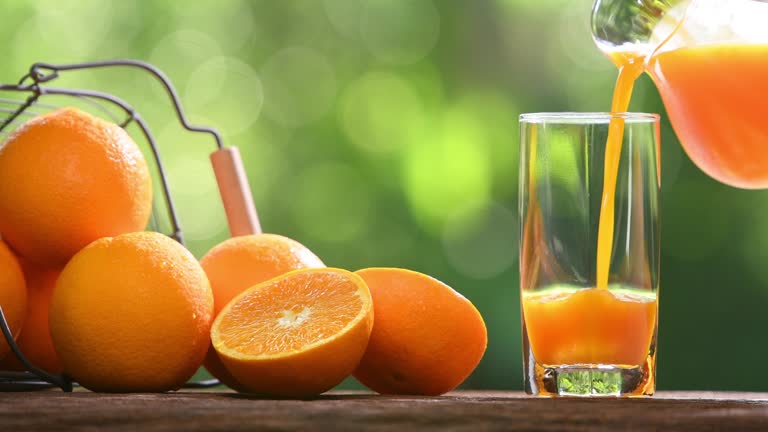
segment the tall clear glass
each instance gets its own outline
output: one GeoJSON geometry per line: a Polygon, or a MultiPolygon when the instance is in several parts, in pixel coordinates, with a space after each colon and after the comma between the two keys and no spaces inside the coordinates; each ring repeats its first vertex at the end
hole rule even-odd
{"type": "Polygon", "coordinates": [[[659,276],[659,200],[660,188],[659,115],[639,113],[539,113],[522,115],[520,119],[520,278],[525,386],[526,393],[544,396],[639,396],[654,394],[659,276]],[[616,188],[613,239],[607,288],[596,288],[597,238],[608,130],[610,122],[623,122],[624,130],[616,188]]]}

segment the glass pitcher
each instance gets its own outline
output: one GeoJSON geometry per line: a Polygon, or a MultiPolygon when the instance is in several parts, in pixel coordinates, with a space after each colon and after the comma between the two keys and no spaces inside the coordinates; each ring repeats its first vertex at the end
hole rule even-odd
{"type": "Polygon", "coordinates": [[[711,177],[728,185],[749,189],[768,188],[768,0],[595,0],[592,16],[592,33],[597,46],[612,59],[640,58],[659,91],[673,127],[684,149],[695,164],[711,177]]]}

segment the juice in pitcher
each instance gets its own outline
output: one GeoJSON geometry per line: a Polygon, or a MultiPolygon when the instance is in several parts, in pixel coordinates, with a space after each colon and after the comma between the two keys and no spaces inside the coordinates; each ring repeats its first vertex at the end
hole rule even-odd
{"type": "Polygon", "coordinates": [[[768,44],[730,43],[714,43],[699,46],[683,47],[659,53],[649,60],[648,71],[659,90],[671,122],[681,144],[694,163],[715,180],[736,187],[748,189],[760,189],[768,187],[768,76],[768,44]]]}
{"type": "Polygon", "coordinates": [[[645,70],[650,76],[658,89],[676,135],[691,160],[709,176],[727,185],[747,189],[768,189],[768,104],[765,98],[768,92],[768,2],[761,0],[657,0],[653,1],[597,0],[593,10],[593,34],[598,47],[614,61],[629,56],[642,56],[645,70]]]}

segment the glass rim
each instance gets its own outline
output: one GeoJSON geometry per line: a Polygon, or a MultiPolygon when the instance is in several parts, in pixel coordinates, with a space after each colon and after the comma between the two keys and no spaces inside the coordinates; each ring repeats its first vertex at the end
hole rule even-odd
{"type": "Polygon", "coordinates": [[[660,115],[655,113],[633,112],[618,112],[614,113],[610,112],[539,112],[535,113],[524,113],[519,116],[520,123],[557,123],[582,124],[607,123],[614,119],[621,119],[631,123],[654,123],[660,121],[660,115]]]}

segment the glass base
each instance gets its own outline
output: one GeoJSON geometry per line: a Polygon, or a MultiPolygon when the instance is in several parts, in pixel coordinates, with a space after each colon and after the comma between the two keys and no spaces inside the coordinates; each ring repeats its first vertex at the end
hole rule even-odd
{"type": "Polygon", "coordinates": [[[546,397],[632,397],[652,396],[655,391],[655,376],[654,371],[655,355],[651,354],[644,365],[633,367],[600,364],[544,366],[531,362],[526,363],[525,390],[528,394],[546,397]]]}

